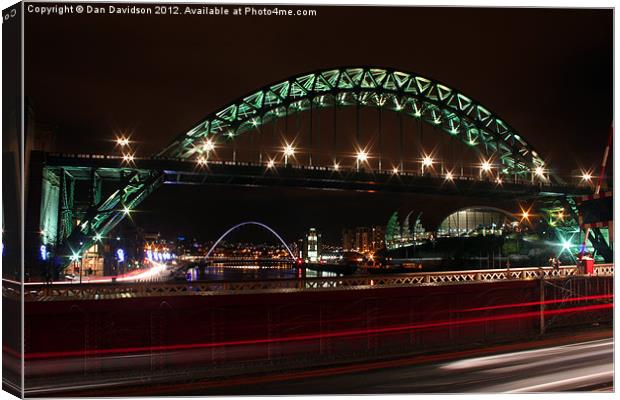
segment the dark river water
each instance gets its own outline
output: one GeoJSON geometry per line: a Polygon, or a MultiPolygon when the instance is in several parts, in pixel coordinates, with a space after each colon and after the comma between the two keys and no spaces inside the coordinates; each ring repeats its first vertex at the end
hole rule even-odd
{"type": "Polygon", "coordinates": [[[183,277],[180,272],[177,276],[177,280],[183,279],[193,281],[244,281],[255,280],[278,279],[297,279],[305,277],[335,277],[344,275],[326,271],[317,271],[307,268],[302,268],[289,264],[248,265],[216,265],[196,267],[189,270],[187,274],[183,277]]]}

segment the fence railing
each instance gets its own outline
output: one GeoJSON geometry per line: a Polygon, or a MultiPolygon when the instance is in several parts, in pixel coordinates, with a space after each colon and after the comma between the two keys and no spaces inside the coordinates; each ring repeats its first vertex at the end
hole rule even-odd
{"type": "MultiPolygon", "coordinates": [[[[23,285],[13,281],[3,280],[3,297],[20,298],[22,288],[25,301],[93,300],[153,297],[211,295],[221,295],[239,293],[256,293],[363,289],[418,286],[433,286],[516,280],[551,279],[560,279],[583,274],[574,266],[566,266],[555,269],[550,267],[436,272],[422,272],[388,275],[370,275],[347,277],[310,278],[294,279],[277,279],[254,281],[224,281],[173,283],[89,283],[77,284],[73,283],[59,284],[27,283],[23,285]]],[[[614,264],[596,264],[593,274],[583,276],[614,276],[614,264]]]]}

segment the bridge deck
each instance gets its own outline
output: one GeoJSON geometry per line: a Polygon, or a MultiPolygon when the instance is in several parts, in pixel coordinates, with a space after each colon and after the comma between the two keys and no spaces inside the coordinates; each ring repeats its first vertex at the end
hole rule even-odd
{"type": "Polygon", "coordinates": [[[354,190],[427,193],[432,194],[457,194],[475,196],[537,196],[543,194],[558,194],[581,195],[591,194],[591,188],[538,182],[533,184],[525,179],[514,183],[508,175],[501,184],[476,177],[455,175],[452,181],[446,181],[442,175],[423,175],[416,171],[403,171],[396,174],[389,170],[354,169],[342,167],[337,171],[330,167],[320,166],[291,165],[268,168],[263,164],[246,162],[214,161],[200,168],[193,161],[169,158],[136,158],[130,166],[124,163],[121,157],[95,154],[61,154],[49,153],[44,156],[46,168],[64,168],[70,170],[76,179],[91,179],[90,168],[97,168],[101,177],[105,179],[120,179],[123,171],[135,170],[146,171],[156,170],[165,172],[165,184],[184,184],[189,185],[220,184],[302,187],[354,190]]]}
{"type": "MultiPolygon", "coordinates": [[[[184,283],[148,283],[78,284],[72,283],[47,285],[39,283],[28,283],[24,285],[24,300],[28,302],[38,301],[82,300],[97,300],[129,298],[179,296],[203,296],[257,293],[315,291],[331,290],[372,289],[413,286],[434,286],[517,280],[530,280],[544,278],[566,278],[580,274],[576,266],[566,266],[556,270],[550,267],[534,268],[494,269],[388,275],[368,275],[356,277],[342,277],[262,280],[258,281],[223,281],[184,283]]],[[[20,296],[20,285],[15,282],[3,280],[3,296],[16,298],[20,296]]],[[[614,264],[597,264],[593,276],[613,276],[614,264]]]]}

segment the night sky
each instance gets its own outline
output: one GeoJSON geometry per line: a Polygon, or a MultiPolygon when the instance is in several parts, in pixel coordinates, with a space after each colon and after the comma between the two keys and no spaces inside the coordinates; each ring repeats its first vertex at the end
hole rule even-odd
{"type": "MultiPolygon", "coordinates": [[[[80,15],[46,17],[26,14],[25,57],[26,94],[32,103],[37,121],[58,126],[58,151],[108,153],[114,149],[111,140],[120,133],[131,133],[139,156],[147,156],[159,150],[211,112],[260,87],[304,72],[344,65],[375,65],[413,72],[447,83],[476,99],[505,120],[523,136],[563,175],[579,168],[593,168],[600,163],[612,119],[612,93],[613,15],[611,10],[585,10],[344,7],[317,7],[317,17],[98,16],[80,15]]],[[[455,207],[455,202],[420,197],[299,190],[278,190],[213,187],[163,188],[144,202],[134,221],[149,230],[158,230],[167,235],[183,233],[213,240],[228,226],[249,219],[264,221],[291,240],[298,238],[306,227],[316,226],[335,242],[341,227],[384,223],[394,209],[438,210],[437,204],[455,207]],[[178,205],[179,213],[170,213],[170,204],[178,205]],[[273,196],[283,201],[276,207],[273,196]]],[[[431,216],[428,223],[437,223],[437,216],[431,216]]]]}

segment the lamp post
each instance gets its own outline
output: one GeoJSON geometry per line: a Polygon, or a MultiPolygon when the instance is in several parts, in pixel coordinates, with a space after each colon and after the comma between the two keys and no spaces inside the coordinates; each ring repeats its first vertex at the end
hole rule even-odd
{"type": "Polygon", "coordinates": [[[285,164],[286,167],[288,164],[288,158],[294,156],[295,152],[295,151],[294,147],[290,144],[286,144],[284,148],[285,164]]]}
{"type": "Polygon", "coordinates": [[[488,160],[484,160],[486,161],[483,161],[480,167],[480,177],[482,180],[482,176],[483,172],[486,173],[487,173],[491,172],[492,168],[491,164],[488,160]]]}
{"type": "Polygon", "coordinates": [[[212,139],[210,138],[206,140],[203,146],[203,149],[206,153],[206,157],[205,162],[208,161],[209,157],[209,153],[215,149],[215,145],[212,139]]]}
{"type": "Polygon", "coordinates": [[[434,162],[433,158],[427,155],[423,158],[421,166],[421,173],[423,176],[425,168],[431,168],[434,162]]]}
{"type": "Polygon", "coordinates": [[[362,150],[359,150],[356,157],[356,172],[360,172],[359,171],[360,162],[366,162],[368,158],[368,155],[366,151],[362,150]]]}

